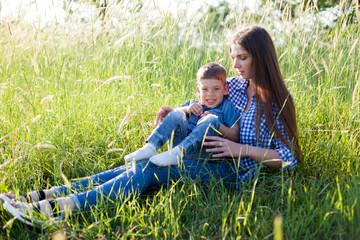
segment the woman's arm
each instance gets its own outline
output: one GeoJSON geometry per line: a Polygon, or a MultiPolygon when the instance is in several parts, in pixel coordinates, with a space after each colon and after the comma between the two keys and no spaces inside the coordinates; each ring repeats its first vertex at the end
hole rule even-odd
{"type": "Polygon", "coordinates": [[[162,108],[161,106],[156,116],[155,123],[154,121],[155,126],[159,124],[160,124],[160,123],[164,117],[166,117],[167,114],[173,110],[173,109],[167,106],[163,106],[162,108]]]}
{"type": "Polygon", "coordinates": [[[230,128],[229,128],[224,125],[220,123],[220,127],[219,130],[224,138],[228,139],[236,143],[237,142],[239,142],[240,134],[240,129],[238,124],[236,123],[230,128]]]}
{"type": "Polygon", "coordinates": [[[205,146],[213,146],[214,148],[207,149],[206,152],[221,152],[213,155],[214,158],[229,157],[239,158],[240,157],[248,157],[265,165],[270,167],[277,168],[282,168],[282,162],[280,156],[276,150],[272,149],[265,149],[237,143],[227,139],[224,139],[220,137],[209,136],[205,138],[212,141],[203,142],[205,146]]]}

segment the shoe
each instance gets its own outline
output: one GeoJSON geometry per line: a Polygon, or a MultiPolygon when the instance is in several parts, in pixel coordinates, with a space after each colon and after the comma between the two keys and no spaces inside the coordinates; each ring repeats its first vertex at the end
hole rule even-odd
{"type": "MultiPolygon", "coordinates": [[[[59,227],[58,223],[65,218],[65,215],[61,214],[56,214],[54,213],[52,214],[57,216],[48,218],[43,215],[38,206],[34,205],[33,206],[33,210],[34,212],[29,215],[25,212],[27,212],[26,208],[26,204],[19,202],[19,206],[18,208],[11,205],[11,201],[9,202],[4,202],[3,207],[12,215],[17,219],[26,224],[30,226],[39,226],[52,224],[57,226],[58,227],[59,227]]],[[[51,200],[49,201],[53,201],[55,200],[51,200]]]]}
{"type": "Polygon", "coordinates": [[[0,194],[0,199],[3,200],[4,203],[8,202],[6,203],[11,203],[11,200],[13,199],[11,199],[4,194],[0,194]]]}
{"type": "Polygon", "coordinates": [[[34,224],[32,223],[40,224],[40,222],[32,218],[28,215],[23,212],[19,209],[16,208],[9,203],[11,202],[4,202],[3,207],[11,214],[17,219],[30,226],[34,226],[34,224]]]}

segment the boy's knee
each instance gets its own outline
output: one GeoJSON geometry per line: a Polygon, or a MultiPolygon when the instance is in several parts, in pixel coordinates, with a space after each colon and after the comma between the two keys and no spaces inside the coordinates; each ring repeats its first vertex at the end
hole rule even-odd
{"type": "Polygon", "coordinates": [[[168,115],[168,117],[172,119],[172,120],[176,120],[180,121],[185,119],[186,117],[185,113],[183,111],[179,110],[175,110],[171,111],[168,115]]]}
{"type": "Polygon", "coordinates": [[[210,114],[204,117],[202,117],[198,123],[199,124],[207,123],[205,124],[210,125],[216,128],[219,128],[220,123],[218,118],[219,117],[213,114],[210,114]]]}

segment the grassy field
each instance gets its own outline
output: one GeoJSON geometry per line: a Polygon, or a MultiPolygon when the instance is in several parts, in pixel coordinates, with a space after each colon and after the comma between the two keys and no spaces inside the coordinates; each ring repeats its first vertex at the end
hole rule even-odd
{"type": "Polygon", "coordinates": [[[257,180],[249,182],[237,190],[227,190],[221,181],[214,178],[210,184],[203,185],[185,178],[167,186],[149,191],[137,198],[112,205],[103,204],[87,212],[75,214],[59,226],[48,225],[41,228],[31,228],[10,217],[4,209],[0,208],[0,239],[45,239],[55,237],[101,239],[273,239],[275,234],[283,234],[283,239],[354,239],[360,235],[359,143],[360,139],[360,70],[359,23],[349,23],[347,16],[340,17],[334,28],[326,28],[317,23],[309,29],[305,15],[313,13],[313,9],[306,9],[297,19],[291,19],[286,9],[277,20],[281,25],[276,25],[271,11],[275,8],[269,1],[269,11],[258,15],[249,13],[239,14],[235,8],[220,28],[209,27],[209,22],[189,22],[179,27],[179,18],[159,14],[156,22],[148,20],[144,13],[121,22],[121,31],[112,31],[105,18],[101,34],[96,30],[85,32],[80,26],[76,32],[70,32],[61,26],[42,28],[20,22],[1,22],[0,30],[0,192],[11,191],[20,194],[31,190],[52,187],[122,165],[124,155],[140,147],[153,128],[153,121],[158,108],[165,105],[175,107],[195,96],[195,74],[200,65],[214,60],[226,66],[230,76],[237,75],[231,68],[226,39],[229,30],[245,22],[258,23],[267,28],[275,40],[283,74],[296,102],[304,162],[291,172],[268,171],[257,180]]]}

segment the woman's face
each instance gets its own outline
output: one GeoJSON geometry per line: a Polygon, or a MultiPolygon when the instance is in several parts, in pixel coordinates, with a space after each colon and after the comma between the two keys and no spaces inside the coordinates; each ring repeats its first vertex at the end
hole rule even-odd
{"type": "Polygon", "coordinates": [[[237,44],[232,44],[230,48],[231,52],[230,52],[232,60],[233,60],[233,66],[239,74],[243,79],[251,79],[254,77],[253,70],[253,57],[241,46],[237,44]]]}

